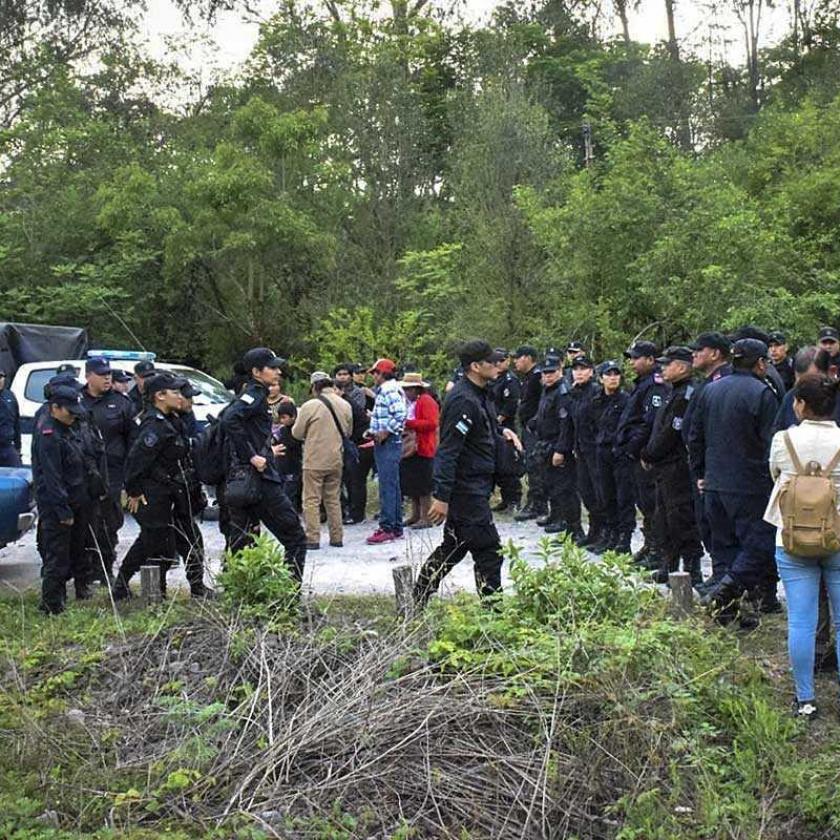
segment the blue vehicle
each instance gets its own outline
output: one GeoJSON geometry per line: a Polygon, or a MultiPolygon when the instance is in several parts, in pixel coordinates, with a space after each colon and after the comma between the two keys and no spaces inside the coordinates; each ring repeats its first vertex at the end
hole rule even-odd
{"type": "Polygon", "coordinates": [[[0,548],[17,540],[35,525],[37,517],[32,486],[31,469],[24,467],[0,467],[0,548]]]}

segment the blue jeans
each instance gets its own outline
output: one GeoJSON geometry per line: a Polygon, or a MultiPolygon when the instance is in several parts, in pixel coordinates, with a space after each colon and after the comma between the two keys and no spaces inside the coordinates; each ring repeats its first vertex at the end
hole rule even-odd
{"type": "Polygon", "coordinates": [[[379,488],[380,511],[379,526],[381,530],[399,534],[403,533],[402,504],[402,497],[400,481],[400,465],[402,450],[402,444],[400,436],[391,434],[383,443],[374,445],[374,457],[378,476],[379,488]]]}
{"type": "MultiPolygon", "coordinates": [[[[814,679],[815,641],[818,618],[819,591],[821,578],[825,580],[836,632],[840,626],[840,553],[820,560],[805,560],[789,554],[781,547],[776,547],[776,564],[783,584],[788,606],[788,646],[797,699],[801,702],[815,700],[814,679]]],[[[840,660],[840,635],[837,635],[838,656],[840,660]]]]}

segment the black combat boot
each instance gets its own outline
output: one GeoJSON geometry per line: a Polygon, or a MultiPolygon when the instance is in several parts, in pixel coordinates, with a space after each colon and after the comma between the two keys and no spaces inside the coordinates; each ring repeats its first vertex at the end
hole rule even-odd
{"type": "Polygon", "coordinates": [[[562,518],[557,515],[552,515],[547,518],[547,521],[544,527],[546,534],[557,534],[567,532],[567,524],[562,518]]]}
{"type": "Polygon", "coordinates": [[[626,531],[617,531],[614,543],[610,546],[610,550],[623,554],[631,555],[631,541],[633,532],[628,530],[626,531]]]}
{"type": "Polygon", "coordinates": [[[703,585],[702,566],[701,557],[695,557],[697,558],[683,559],[683,569],[689,573],[692,586],[696,589],[703,585]]]}
{"type": "Polygon", "coordinates": [[[700,601],[701,606],[716,608],[722,611],[734,605],[737,612],[737,604],[745,588],[729,574],[725,574],[715,585],[707,589],[700,601]]]}
{"type": "Polygon", "coordinates": [[[669,576],[671,572],[677,571],[679,564],[678,558],[663,557],[660,562],[658,567],[654,570],[651,577],[652,581],[658,584],[667,584],[669,581],[669,576]]]}
{"type": "Polygon", "coordinates": [[[597,555],[601,555],[612,548],[618,536],[614,530],[603,527],[596,540],[588,546],[588,551],[597,555]]]}

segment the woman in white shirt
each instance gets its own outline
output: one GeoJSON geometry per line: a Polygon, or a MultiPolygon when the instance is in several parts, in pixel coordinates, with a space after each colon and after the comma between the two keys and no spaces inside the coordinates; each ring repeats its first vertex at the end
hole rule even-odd
{"type": "MultiPolygon", "coordinates": [[[[807,719],[817,713],[813,678],[820,581],[825,579],[836,629],[840,618],[840,553],[823,558],[803,558],[788,553],[782,545],[782,521],[779,506],[780,491],[796,472],[784,438],[785,431],[779,431],[773,438],[770,455],[770,469],[775,485],[764,519],[777,527],[776,560],[788,604],[788,646],[797,699],[796,714],[807,719]]],[[[794,410],[801,423],[786,430],[800,463],[816,461],[824,468],[840,450],[840,429],[833,419],[838,385],[824,374],[807,374],[799,380],[794,389],[794,410]]],[[[840,466],[831,471],[840,499],[840,466]]]]}

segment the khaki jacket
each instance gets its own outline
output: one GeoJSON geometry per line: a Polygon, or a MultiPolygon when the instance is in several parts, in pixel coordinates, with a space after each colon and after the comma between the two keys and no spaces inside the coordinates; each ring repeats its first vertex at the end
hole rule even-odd
{"type": "MultiPolygon", "coordinates": [[[[343,449],[342,440],[329,411],[320,399],[314,398],[305,402],[299,409],[297,418],[292,428],[292,436],[303,442],[303,469],[313,469],[334,471],[341,469],[343,462],[343,449]]],[[[350,404],[332,389],[325,389],[321,395],[330,402],[346,436],[350,437],[352,430],[352,410],[350,404]]]]}

